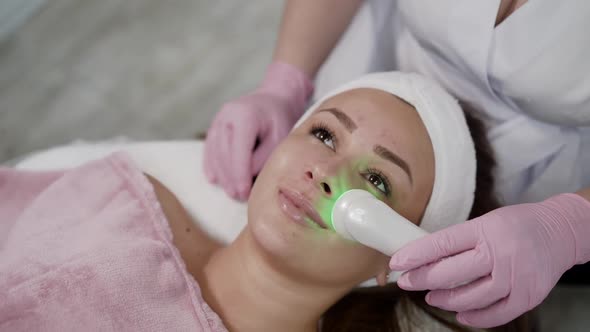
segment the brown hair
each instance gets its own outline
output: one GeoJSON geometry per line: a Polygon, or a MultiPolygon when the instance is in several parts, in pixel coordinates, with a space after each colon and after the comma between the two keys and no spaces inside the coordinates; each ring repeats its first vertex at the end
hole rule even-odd
{"type": "MultiPolygon", "coordinates": [[[[454,314],[429,306],[424,299],[426,292],[407,292],[400,289],[394,283],[383,287],[374,287],[354,290],[330,308],[322,317],[321,332],[388,332],[424,330],[424,316],[429,317],[453,331],[474,331],[461,325],[452,319],[454,314]]],[[[495,194],[493,173],[495,166],[495,161],[492,149],[486,135],[486,130],[482,121],[475,117],[467,104],[462,104],[475,147],[477,164],[475,197],[470,216],[472,218],[482,215],[500,206],[495,194]]],[[[505,325],[492,329],[488,331],[516,332],[532,330],[529,315],[526,314],[505,325]]]]}

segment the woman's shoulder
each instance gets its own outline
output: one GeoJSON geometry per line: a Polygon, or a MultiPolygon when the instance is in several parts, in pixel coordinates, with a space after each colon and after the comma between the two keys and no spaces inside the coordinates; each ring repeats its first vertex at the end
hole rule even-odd
{"type": "Polygon", "coordinates": [[[214,252],[224,246],[204,232],[192,219],[178,199],[170,190],[154,177],[146,174],[146,176],[152,185],[157,198],[170,227],[173,237],[173,242],[185,263],[188,271],[195,278],[214,252]]]}

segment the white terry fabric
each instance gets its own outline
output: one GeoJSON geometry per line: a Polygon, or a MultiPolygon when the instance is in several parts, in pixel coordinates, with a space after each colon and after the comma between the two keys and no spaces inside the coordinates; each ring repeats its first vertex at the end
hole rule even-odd
{"type": "Polygon", "coordinates": [[[418,74],[397,72],[386,72],[369,74],[345,84],[329,93],[309,108],[296,125],[300,125],[308,117],[326,100],[340,93],[350,90],[361,88],[371,88],[387,92],[400,98],[413,106],[422,120],[426,128],[433,146],[435,165],[435,176],[432,194],[421,222],[420,227],[429,232],[433,232],[467,220],[472,206],[474,197],[476,169],[475,148],[462,110],[457,101],[436,83],[418,74]]]}

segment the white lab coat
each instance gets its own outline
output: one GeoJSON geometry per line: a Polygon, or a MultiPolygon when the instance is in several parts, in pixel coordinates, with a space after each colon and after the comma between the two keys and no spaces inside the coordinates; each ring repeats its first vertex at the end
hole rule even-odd
{"type": "Polygon", "coordinates": [[[489,127],[488,135],[495,152],[498,165],[496,178],[499,195],[506,204],[538,201],[558,193],[576,191],[590,184],[590,2],[581,0],[558,2],[547,0],[530,0],[494,28],[500,0],[473,1],[469,0],[442,1],[438,0],[369,0],[363,6],[347,32],[319,74],[317,96],[343,82],[370,71],[396,70],[419,72],[437,81],[460,100],[468,102],[480,112],[489,127]]]}

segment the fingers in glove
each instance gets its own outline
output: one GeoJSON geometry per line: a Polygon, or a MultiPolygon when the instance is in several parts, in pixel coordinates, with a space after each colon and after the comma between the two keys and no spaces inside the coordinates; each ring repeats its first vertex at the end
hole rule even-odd
{"type": "Polygon", "coordinates": [[[252,168],[252,162],[254,151],[254,147],[259,133],[258,123],[251,123],[247,125],[234,126],[234,141],[230,148],[230,154],[232,161],[230,164],[230,171],[233,177],[236,194],[236,199],[243,201],[247,199],[251,190],[253,173],[252,168]]]}
{"type": "Polygon", "coordinates": [[[402,248],[393,255],[389,265],[392,270],[397,271],[411,270],[423,265],[435,262],[445,257],[475,248],[478,242],[479,236],[477,223],[473,222],[466,222],[439,231],[411,242],[402,248]]]}
{"type": "Polygon", "coordinates": [[[510,294],[510,285],[506,283],[500,283],[491,276],[486,276],[470,283],[453,289],[432,291],[427,294],[426,300],[430,305],[435,306],[448,311],[454,311],[459,312],[482,309],[487,307],[497,302],[506,297],[510,294]]]}
{"type": "Polygon", "coordinates": [[[222,187],[225,190],[226,194],[234,199],[237,199],[237,193],[234,174],[232,172],[232,165],[233,160],[232,155],[232,146],[235,142],[234,137],[234,130],[235,124],[228,122],[224,124],[220,139],[219,152],[217,161],[218,169],[220,170],[219,175],[219,180],[222,187]]]}
{"type": "Polygon", "coordinates": [[[252,172],[251,176],[257,175],[261,170],[263,168],[266,161],[274,149],[279,143],[280,139],[274,139],[269,135],[262,134],[258,147],[254,151],[252,162],[252,172]]]}
{"type": "Polygon", "coordinates": [[[441,260],[404,273],[398,280],[398,285],[405,290],[426,290],[449,289],[483,277],[491,273],[493,266],[491,257],[485,252],[475,248],[441,260]]]}
{"type": "Polygon", "coordinates": [[[204,172],[208,179],[211,183],[215,184],[219,183],[218,179],[217,170],[217,162],[219,150],[219,137],[218,133],[220,128],[215,121],[214,121],[210,128],[209,128],[205,142],[204,159],[203,163],[204,172]]]}

